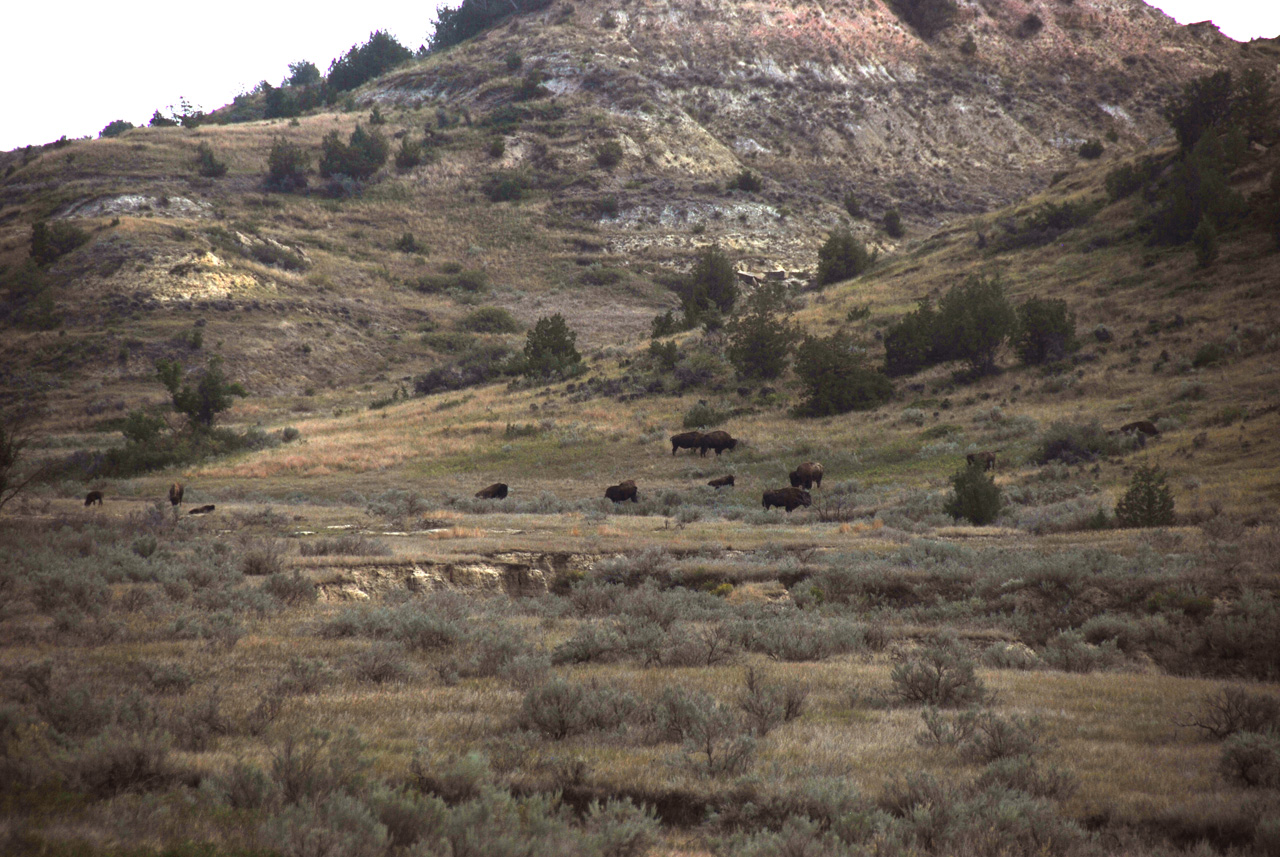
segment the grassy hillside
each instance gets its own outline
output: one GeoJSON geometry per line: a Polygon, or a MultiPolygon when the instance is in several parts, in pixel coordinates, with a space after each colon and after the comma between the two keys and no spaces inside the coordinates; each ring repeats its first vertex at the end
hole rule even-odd
{"type": "MultiPolygon", "coordinates": [[[[1278,148],[1256,145],[1229,178],[1246,207],[1203,268],[1192,247],[1151,244],[1145,226],[1156,190],[1112,201],[1105,184],[1121,153],[1074,165],[1035,196],[929,230],[916,218],[901,243],[851,221],[880,253],[865,274],[828,285],[788,276],[784,315],[812,336],[844,331],[880,366],[886,333],[914,306],[976,276],[999,279],[1014,305],[1033,297],[1065,299],[1082,346],[1059,362],[1031,368],[1002,348],[996,372],[971,381],[954,362],[895,379],[893,400],[872,410],[800,419],[795,372],[762,383],[737,376],[723,330],[677,332],[674,369],[650,352],[650,320],[680,303],[670,287],[713,238],[746,270],[816,268],[818,248],[840,218],[836,203],[768,184],[763,195],[713,186],[680,215],[666,210],[667,178],[641,178],[628,142],[622,171],[602,166],[596,152],[640,119],[593,112],[585,95],[529,100],[517,131],[499,124],[515,76],[500,74],[490,93],[381,109],[388,140],[429,138],[430,162],[353,185],[311,177],[309,193],[267,193],[261,186],[271,148],[283,138],[317,156],[325,134],[370,126],[367,108],[237,125],[150,129],[43,150],[0,185],[0,258],[6,285],[3,392],[35,429],[17,472],[42,464],[50,474],[0,509],[0,852],[19,854],[746,854],[1274,853],[1280,777],[1280,610],[1276,254],[1271,222],[1278,148]],[[88,475],[150,413],[162,439],[190,433],[155,374],[160,359],[198,370],[216,355],[248,393],[218,418],[242,450],[149,472],[88,475]],[[559,312],[577,334],[584,372],[542,381],[495,373],[537,320],[559,312]],[[991,450],[1004,509],[988,527],[946,514],[953,479],[971,453],[991,450]],[[1145,465],[1164,472],[1176,516],[1167,527],[1116,529],[1115,507],[1145,465]],[[826,468],[809,507],[763,510],[760,497],[806,460],[826,468]],[[25,265],[36,221],[83,229],[83,242],[37,269],[25,265]],[[669,436],[699,425],[727,429],[741,442],[723,455],[671,452],[669,436]],[[1041,460],[1045,442],[1098,427],[1104,453],[1088,461],[1041,460]],[[420,395],[427,372],[456,364],[494,369],[496,380],[420,395]],[[506,171],[531,180],[522,200],[491,202],[485,187],[506,171]],[[228,166],[218,178],[196,172],[201,143],[228,166]],[[639,502],[612,504],[604,488],[632,478],[639,502]],[[1141,419],[1161,430],[1146,442],[1114,431],[1141,419]],[[475,491],[497,480],[511,485],[506,500],[477,500],[475,491]],[[1044,212],[1070,212],[1070,228],[1042,229],[1044,212]],[[172,481],[187,486],[180,508],[164,502],[172,481]]],[[[348,108],[478,51],[508,50],[509,28],[367,87],[348,108]]],[[[721,182],[747,164],[709,136],[694,146],[721,182]]],[[[680,124],[663,145],[705,132],[680,124]]]]}

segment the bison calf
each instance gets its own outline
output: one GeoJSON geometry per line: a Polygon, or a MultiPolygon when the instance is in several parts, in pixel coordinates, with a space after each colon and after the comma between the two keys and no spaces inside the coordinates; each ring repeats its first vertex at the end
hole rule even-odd
{"type": "Polygon", "coordinates": [[[672,455],[674,456],[678,449],[688,449],[690,450],[699,449],[703,438],[703,433],[699,431],[690,431],[671,436],[670,440],[672,445],[672,455]]]}
{"type": "Polygon", "coordinates": [[[103,492],[98,490],[88,491],[85,498],[84,505],[87,507],[95,504],[102,505],[103,501],[103,492]]]}
{"type": "Polygon", "coordinates": [[[482,489],[475,494],[475,497],[481,499],[505,499],[508,495],[508,485],[504,483],[495,483],[482,489]]]}
{"type": "Polygon", "coordinates": [[[619,503],[629,500],[632,502],[638,502],[637,497],[637,486],[633,480],[627,480],[616,485],[608,486],[605,492],[605,497],[615,503],[619,503]]]}
{"type": "Polygon", "coordinates": [[[995,469],[996,465],[996,456],[993,452],[987,451],[981,451],[966,455],[966,459],[969,466],[981,465],[984,472],[995,469]]]}
{"type": "Polygon", "coordinates": [[[763,508],[767,510],[772,507],[784,507],[788,513],[798,507],[811,505],[811,496],[808,491],[797,487],[791,487],[765,491],[763,495],[763,508]]]}
{"type": "Polygon", "coordinates": [[[710,480],[707,484],[710,486],[718,489],[722,487],[732,487],[735,483],[735,477],[732,475],[728,475],[710,480]]]}
{"type": "Polygon", "coordinates": [[[824,471],[823,466],[817,462],[805,462],[798,466],[796,470],[789,474],[791,487],[801,487],[807,490],[813,487],[820,487],[824,471]]]}

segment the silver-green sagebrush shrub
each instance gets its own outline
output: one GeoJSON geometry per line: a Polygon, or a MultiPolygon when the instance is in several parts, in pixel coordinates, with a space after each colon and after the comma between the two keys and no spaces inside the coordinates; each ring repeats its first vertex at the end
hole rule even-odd
{"type": "Polygon", "coordinates": [[[960,707],[984,703],[989,695],[975,671],[975,664],[955,639],[943,639],[908,657],[894,667],[891,673],[892,695],[901,702],[908,704],[924,704],[945,707],[960,707]]]}
{"type": "Polygon", "coordinates": [[[1274,732],[1259,733],[1251,732],[1238,732],[1226,740],[1219,761],[1219,771],[1229,783],[1249,788],[1280,788],[1280,737],[1274,732]]]}

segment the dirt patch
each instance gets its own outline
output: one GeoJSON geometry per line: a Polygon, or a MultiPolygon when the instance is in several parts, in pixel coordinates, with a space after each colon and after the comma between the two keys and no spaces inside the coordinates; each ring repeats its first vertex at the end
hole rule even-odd
{"type": "Polygon", "coordinates": [[[544,595],[560,575],[588,571],[600,557],[586,554],[513,552],[487,556],[469,556],[399,562],[370,559],[367,564],[345,558],[342,564],[309,566],[318,577],[317,583],[322,600],[329,602],[368,600],[395,591],[426,593],[446,589],[464,589],[506,594],[514,597],[544,595]]]}

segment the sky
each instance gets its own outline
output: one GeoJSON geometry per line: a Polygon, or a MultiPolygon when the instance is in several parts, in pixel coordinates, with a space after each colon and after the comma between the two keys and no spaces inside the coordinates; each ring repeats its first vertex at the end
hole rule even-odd
{"type": "MultiPolygon", "coordinates": [[[[429,40],[436,2],[455,7],[461,0],[357,0],[349,6],[333,4],[340,13],[326,14],[322,6],[275,0],[220,0],[213,2],[118,0],[114,3],[73,0],[46,8],[39,2],[19,2],[5,14],[0,49],[0,151],[72,137],[95,136],[110,122],[119,118],[143,126],[157,108],[165,112],[182,98],[205,110],[216,109],[264,79],[277,85],[287,76],[289,62],[311,60],[324,73],[331,61],[381,28],[412,50],[429,40]]],[[[1156,0],[1154,4],[1183,24],[1213,19],[1226,35],[1239,40],[1280,35],[1280,3],[1275,0],[1156,0]]]]}

